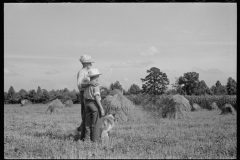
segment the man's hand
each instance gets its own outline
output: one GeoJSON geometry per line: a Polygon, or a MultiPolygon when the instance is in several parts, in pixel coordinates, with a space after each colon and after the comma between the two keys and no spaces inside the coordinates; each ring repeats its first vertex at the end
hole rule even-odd
{"type": "Polygon", "coordinates": [[[93,81],[89,81],[89,85],[94,86],[95,87],[99,85],[98,83],[93,81]]]}

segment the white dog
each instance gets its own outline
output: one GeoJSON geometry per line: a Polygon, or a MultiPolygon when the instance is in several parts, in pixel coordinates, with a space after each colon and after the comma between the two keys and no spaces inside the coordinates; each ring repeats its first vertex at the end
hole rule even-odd
{"type": "MultiPolygon", "coordinates": [[[[118,120],[119,119],[115,118],[115,114],[108,114],[101,118],[102,120],[102,128],[103,130],[101,136],[102,140],[103,138],[107,138],[108,140],[109,136],[108,135],[110,131],[114,126],[115,124],[118,120]]],[[[81,132],[81,125],[79,128],[79,131],[78,128],[74,131],[74,134],[80,136],[81,132]]]]}
{"type": "Polygon", "coordinates": [[[103,117],[102,118],[102,126],[103,130],[101,136],[101,138],[109,138],[108,134],[110,131],[114,126],[118,119],[116,117],[115,119],[115,114],[109,114],[103,117]]]}

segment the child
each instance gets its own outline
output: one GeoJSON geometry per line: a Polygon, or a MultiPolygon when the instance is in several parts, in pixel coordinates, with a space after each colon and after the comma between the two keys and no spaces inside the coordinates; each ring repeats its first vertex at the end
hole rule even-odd
{"type": "MultiPolygon", "coordinates": [[[[84,93],[84,97],[86,101],[85,112],[85,124],[86,128],[84,141],[89,139],[94,142],[97,141],[99,141],[101,138],[102,124],[101,117],[103,117],[105,113],[104,114],[104,110],[100,101],[101,99],[100,94],[100,90],[99,85],[97,86],[89,86],[85,89],[84,93]]],[[[93,68],[94,69],[90,69],[87,76],[90,77],[90,82],[95,81],[97,84],[98,82],[99,75],[101,75],[98,70],[93,68]]]]}

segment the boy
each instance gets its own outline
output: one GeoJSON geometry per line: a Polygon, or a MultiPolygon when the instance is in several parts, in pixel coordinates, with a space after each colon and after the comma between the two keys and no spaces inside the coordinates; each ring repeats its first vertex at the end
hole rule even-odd
{"type": "MultiPolygon", "coordinates": [[[[99,141],[101,138],[102,124],[101,117],[103,117],[105,115],[104,110],[100,101],[101,99],[100,94],[100,90],[99,85],[97,86],[89,86],[85,89],[84,94],[84,99],[86,100],[85,111],[85,123],[86,131],[84,136],[84,140],[88,140],[89,139],[94,142],[97,141],[99,141]]],[[[99,74],[100,75],[101,75],[98,70],[93,68],[94,69],[90,69],[87,76],[90,77],[90,81],[94,83],[98,83],[99,74]]]]}

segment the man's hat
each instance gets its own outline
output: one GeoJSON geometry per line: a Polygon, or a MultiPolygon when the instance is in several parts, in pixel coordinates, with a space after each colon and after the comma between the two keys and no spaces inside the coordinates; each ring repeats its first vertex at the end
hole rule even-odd
{"type": "Polygon", "coordinates": [[[80,60],[81,63],[95,63],[91,61],[91,56],[87,55],[82,55],[79,60],[80,60]]]}
{"type": "Polygon", "coordinates": [[[91,77],[99,75],[103,75],[101,74],[100,74],[98,69],[94,68],[90,69],[89,68],[88,75],[86,76],[91,77]]]}

